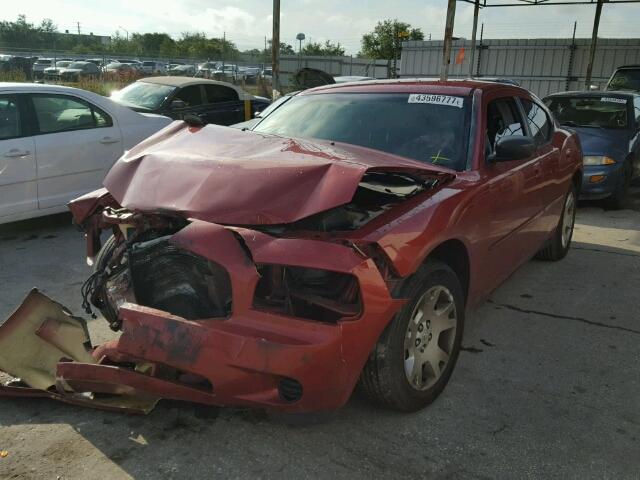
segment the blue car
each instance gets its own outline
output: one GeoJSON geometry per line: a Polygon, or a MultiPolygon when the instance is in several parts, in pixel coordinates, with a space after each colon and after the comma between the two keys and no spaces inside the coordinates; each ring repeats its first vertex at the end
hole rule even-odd
{"type": "Polygon", "coordinates": [[[560,124],[576,131],[582,143],[584,171],[580,198],[587,199],[604,199],[606,207],[618,209],[624,206],[629,186],[633,178],[640,174],[640,95],[630,92],[567,92],[550,95],[543,100],[560,124]]]}

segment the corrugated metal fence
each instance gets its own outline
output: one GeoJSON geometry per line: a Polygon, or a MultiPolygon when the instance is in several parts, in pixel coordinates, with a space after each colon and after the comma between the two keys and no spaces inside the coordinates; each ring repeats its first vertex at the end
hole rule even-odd
{"type": "MultiPolygon", "coordinates": [[[[475,77],[506,77],[516,80],[524,87],[541,96],[560,91],[584,89],[589,52],[590,39],[508,39],[503,40],[483,40],[481,45],[478,41],[473,71],[475,77]]],[[[627,64],[640,64],[640,39],[599,39],[596,52],[591,83],[604,86],[616,66],[627,64]]],[[[400,73],[401,77],[438,77],[442,60],[442,41],[412,41],[403,43],[400,73]]],[[[470,54],[470,40],[456,40],[454,44],[450,74],[452,78],[468,77],[470,54]],[[461,48],[465,48],[465,57],[462,65],[455,65],[455,59],[461,48]]]]}
{"type": "Polygon", "coordinates": [[[350,56],[338,57],[314,56],[281,56],[280,61],[281,83],[286,87],[289,83],[292,75],[301,68],[312,68],[319,69],[334,76],[365,76],[377,78],[388,78],[387,60],[375,60],[350,56]]]}

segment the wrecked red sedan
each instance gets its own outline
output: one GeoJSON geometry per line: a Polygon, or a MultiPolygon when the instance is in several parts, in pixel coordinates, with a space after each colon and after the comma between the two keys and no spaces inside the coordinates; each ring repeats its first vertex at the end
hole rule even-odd
{"type": "Polygon", "coordinates": [[[75,222],[87,233],[87,256],[95,271],[82,288],[86,308],[98,308],[120,337],[96,347],[90,345],[84,322],[35,291],[0,330],[0,346],[13,334],[31,335],[50,355],[31,369],[32,356],[0,356],[0,368],[22,381],[1,390],[6,395],[47,395],[58,399],[108,408],[148,411],[159,398],[296,411],[328,410],[344,406],[358,383],[373,401],[404,412],[423,408],[437,397],[450,378],[460,350],[465,314],[533,255],[550,260],[562,259],[570,247],[583,160],[576,135],[557,126],[542,102],[520,87],[488,82],[385,81],[320,87],[298,94],[248,131],[176,122],[122,156],[105,179],[103,188],[70,203],[75,222]],[[103,231],[112,234],[102,246],[103,231]]]}

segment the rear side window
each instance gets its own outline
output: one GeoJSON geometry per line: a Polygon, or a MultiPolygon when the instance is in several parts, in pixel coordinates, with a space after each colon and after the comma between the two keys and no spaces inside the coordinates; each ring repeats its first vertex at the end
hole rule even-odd
{"type": "Polygon", "coordinates": [[[93,105],[78,98],[65,95],[45,94],[33,94],[32,99],[40,134],[54,133],[84,129],[112,126],[112,121],[108,114],[93,105]]]}
{"type": "Polygon", "coordinates": [[[634,98],[634,103],[633,101],[634,107],[634,116],[636,120],[636,126],[640,126],[640,96],[634,98]]]}
{"type": "Polygon", "coordinates": [[[529,100],[521,99],[522,106],[523,106],[531,134],[538,145],[544,144],[549,140],[551,132],[551,122],[547,114],[543,108],[536,103],[529,100]]]}
{"type": "Polygon", "coordinates": [[[22,135],[20,121],[20,114],[16,97],[3,95],[0,98],[0,140],[4,140],[19,137],[22,135]]]}
{"type": "Polygon", "coordinates": [[[495,145],[498,140],[504,137],[515,136],[525,136],[525,130],[521,117],[514,99],[510,97],[495,100],[489,103],[487,110],[487,140],[486,153],[491,155],[495,150],[495,145]]]}
{"type": "Polygon", "coordinates": [[[236,101],[240,99],[237,93],[234,89],[220,85],[207,84],[203,87],[205,87],[205,91],[208,103],[217,103],[221,102],[236,101]]]}

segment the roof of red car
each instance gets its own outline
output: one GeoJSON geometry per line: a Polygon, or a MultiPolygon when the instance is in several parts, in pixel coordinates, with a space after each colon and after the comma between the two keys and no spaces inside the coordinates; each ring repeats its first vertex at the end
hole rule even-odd
{"type": "Polygon", "coordinates": [[[313,93],[324,93],[337,91],[344,92],[362,92],[379,93],[383,92],[406,93],[445,93],[461,95],[469,95],[474,89],[489,90],[500,88],[522,88],[513,85],[492,81],[471,80],[467,79],[461,80],[452,80],[442,81],[431,79],[407,78],[405,79],[396,79],[380,80],[334,84],[322,86],[307,90],[301,93],[302,95],[313,93]]]}

